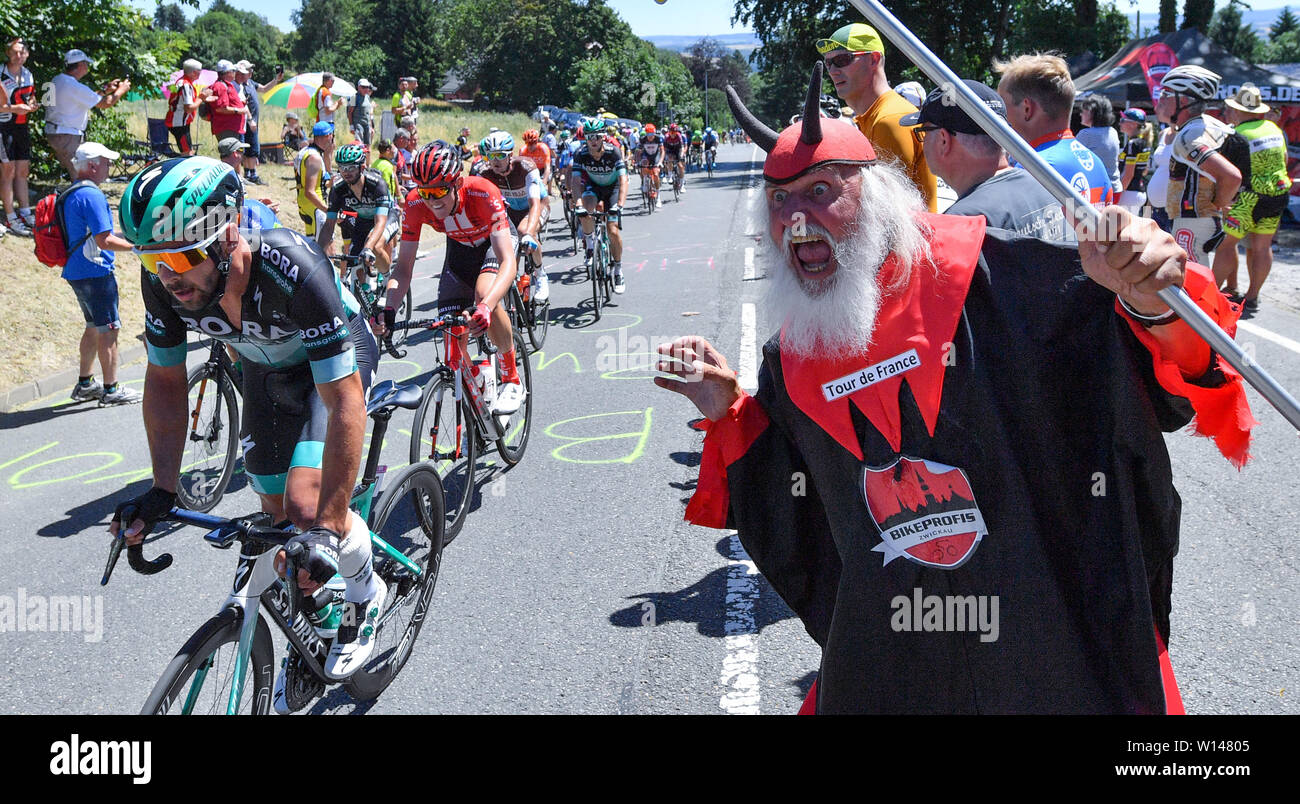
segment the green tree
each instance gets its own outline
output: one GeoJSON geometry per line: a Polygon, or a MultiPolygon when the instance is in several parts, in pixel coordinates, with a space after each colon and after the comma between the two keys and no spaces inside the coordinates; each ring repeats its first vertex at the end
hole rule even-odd
{"type": "Polygon", "coordinates": [[[1207,35],[1231,54],[1249,62],[1253,60],[1260,42],[1251,25],[1244,24],[1240,7],[1246,5],[1238,0],[1233,0],[1228,5],[1216,12],[1207,35]]]}
{"type": "Polygon", "coordinates": [[[177,3],[164,3],[160,2],[155,11],[154,18],[154,25],[156,29],[182,33],[188,28],[188,22],[183,11],[177,3]]]}
{"type": "Polygon", "coordinates": [[[255,65],[254,77],[264,82],[273,77],[275,63],[280,60],[280,50],[283,34],[263,16],[236,8],[225,0],[215,0],[206,13],[198,15],[185,33],[191,49],[186,56],[196,58],[210,69],[222,58],[232,61],[247,60],[255,65]]]}
{"type": "MultiPolygon", "coordinates": [[[[161,97],[160,87],[174,68],[176,39],[164,41],[155,49],[156,41],[150,28],[151,19],[123,0],[4,0],[0,4],[0,21],[6,35],[20,34],[34,44],[27,66],[34,75],[38,88],[38,101],[48,89],[47,84],[64,69],[63,54],[73,48],[83,49],[96,60],[90,72],[82,81],[89,86],[99,88],[113,78],[126,78],[132,82],[132,91],[151,97],[161,97]]],[[[53,177],[61,172],[49,153],[43,136],[33,138],[33,172],[39,177],[53,177]]],[[[102,120],[113,118],[100,110],[91,114],[90,131],[98,135],[102,120]]],[[[32,130],[38,132],[43,129],[43,110],[38,110],[32,121],[32,130]]],[[[48,106],[48,97],[41,101],[48,106]]]]}
{"type": "Polygon", "coordinates": [[[1160,0],[1158,30],[1161,34],[1174,32],[1177,28],[1177,0],[1160,0]]]}
{"type": "Polygon", "coordinates": [[[1276,40],[1263,43],[1257,55],[1258,63],[1280,64],[1300,62],[1300,30],[1292,30],[1278,36],[1276,40]]]}
{"type": "Polygon", "coordinates": [[[574,105],[590,113],[602,106],[620,116],[645,121],[658,120],[657,105],[662,100],[674,111],[679,119],[696,117],[701,111],[701,100],[685,69],[677,59],[662,59],[653,45],[643,40],[634,39],[603,50],[599,56],[579,63],[572,89],[574,105]]]}
{"type": "Polygon", "coordinates": [[[707,68],[709,87],[722,88],[731,84],[747,104],[751,97],[749,65],[741,54],[723,45],[715,39],[706,37],[693,44],[681,57],[697,88],[703,89],[705,85],[705,73],[707,68]]]}
{"type": "Polygon", "coordinates": [[[1181,29],[1196,28],[1203,33],[1208,32],[1214,13],[1215,0],[1184,0],[1184,14],[1181,29]]]}
{"type": "Polygon", "coordinates": [[[1284,8],[1270,28],[1269,35],[1270,42],[1276,42],[1279,37],[1289,32],[1300,29],[1300,20],[1290,11],[1289,6],[1284,8]]]}

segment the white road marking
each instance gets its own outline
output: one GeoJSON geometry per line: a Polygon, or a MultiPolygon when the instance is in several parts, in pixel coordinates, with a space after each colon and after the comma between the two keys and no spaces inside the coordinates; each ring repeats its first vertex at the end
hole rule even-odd
{"type": "Polygon", "coordinates": [[[1238,326],[1239,330],[1243,330],[1264,339],[1275,343],[1295,353],[1300,354],[1300,342],[1291,339],[1271,331],[1248,321],[1239,321],[1238,326]]]}
{"type": "Polygon", "coordinates": [[[746,247],[744,254],[744,272],[743,279],[747,281],[755,279],[755,272],[754,247],[746,247]]]}
{"type": "Polygon", "coordinates": [[[758,654],[757,641],[757,630],[754,611],[759,595],[756,570],[734,530],[728,541],[730,559],[727,569],[726,604],[724,627],[724,644],[726,649],[719,683],[728,690],[720,699],[719,705],[727,714],[760,714],[760,688],[757,667],[758,654]]]}
{"type": "Polygon", "coordinates": [[[738,380],[742,388],[751,393],[757,389],[757,370],[756,309],[754,303],[742,303],[742,325],[738,380]]]}

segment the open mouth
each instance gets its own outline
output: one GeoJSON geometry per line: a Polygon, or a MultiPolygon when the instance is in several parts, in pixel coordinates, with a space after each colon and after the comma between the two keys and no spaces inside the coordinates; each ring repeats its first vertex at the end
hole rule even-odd
{"type": "Polygon", "coordinates": [[[822,279],[832,274],[835,269],[832,244],[824,237],[817,235],[793,236],[790,241],[793,261],[802,276],[812,279],[822,279]]]}

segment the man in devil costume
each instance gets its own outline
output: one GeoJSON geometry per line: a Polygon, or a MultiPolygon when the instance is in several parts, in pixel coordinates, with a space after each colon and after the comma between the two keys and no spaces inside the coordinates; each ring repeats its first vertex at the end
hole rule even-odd
{"type": "Polygon", "coordinates": [[[817,114],[822,68],[816,66],[803,119],[778,135],[759,123],[729,90],[734,115],[764,151],[772,311],[784,326],[764,347],[756,396],[743,393],[722,355],[702,337],[685,337],[663,347],[657,384],[688,396],[709,420],[697,490],[685,519],[714,528],[734,527],[757,566],[823,649],[820,676],[808,702],[820,713],[1170,713],[1183,711],[1167,653],[1173,558],[1177,551],[1180,506],[1162,433],[1192,422],[1238,467],[1245,462],[1253,424],[1240,377],[1157,297],[1160,288],[1181,284],[1194,302],[1231,333],[1237,316],[1204,267],[1188,263],[1177,243],[1152,223],[1114,207],[1104,210],[1113,236],[1080,238],[1077,248],[987,228],[983,219],[928,214],[914,188],[854,128],[817,114]],[[975,630],[976,611],[997,611],[996,628],[975,630]]]}

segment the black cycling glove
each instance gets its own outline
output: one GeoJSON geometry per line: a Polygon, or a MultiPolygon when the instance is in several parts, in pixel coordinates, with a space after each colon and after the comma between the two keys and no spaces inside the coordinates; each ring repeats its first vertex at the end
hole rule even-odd
{"type": "Polygon", "coordinates": [[[119,524],[119,534],[127,530],[136,519],[143,520],[144,525],[139,535],[144,536],[150,533],[159,520],[166,516],[174,506],[177,496],[175,492],[169,492],[153,486],[144,494],[139,497],[119,504],[115,509],[112,521],[119,524]]]}
{"type": "Polygon", "coordinates": [[[298,568],[307,570],[312,581],[323,584],[331,579],[338,571],[338,562],[340,535],[326,527],[316,526],[291,538],[286,544],[286,548],[295,543],[303,544],[305,550],[298,560],[298,568]]]}

